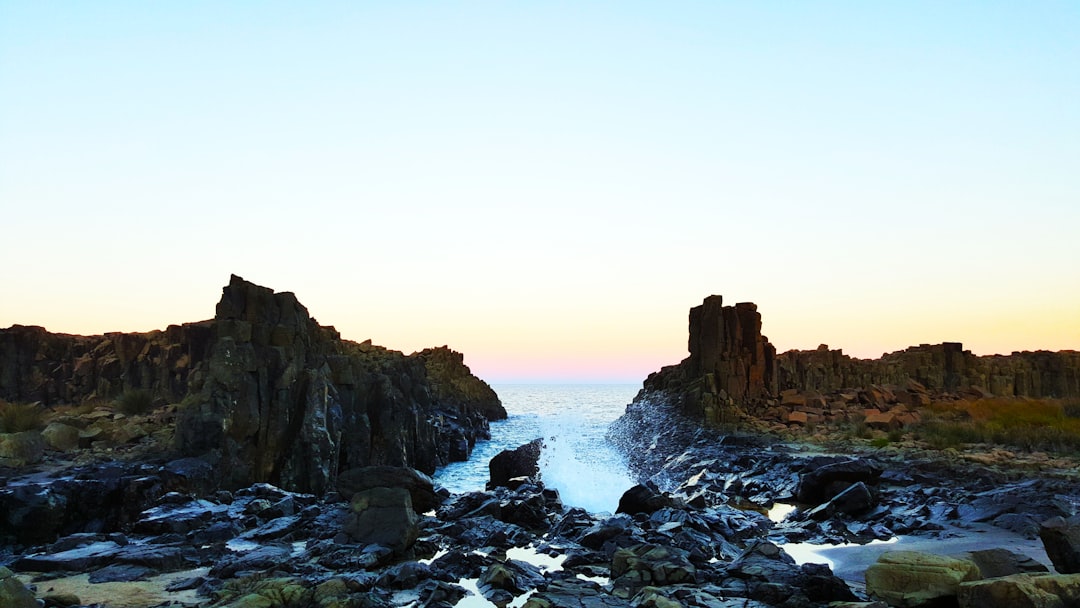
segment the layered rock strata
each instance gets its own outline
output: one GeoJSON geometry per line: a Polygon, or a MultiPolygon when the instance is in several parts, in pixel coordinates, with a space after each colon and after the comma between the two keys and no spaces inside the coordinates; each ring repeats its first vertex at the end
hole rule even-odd
{"type": "Polygon", "coordinates": [[[0,398],[12,401],[39,401],[45,405],[111,399],[132,388],[150,391],[158,403],[182,401],[175,433],[175,448],[180,454],[205,456],[215,464],[223,487],[241,487],[257,482],[270,482],[291,490],[320,493],[332,488],[338,471],[369,465],[409,466],[431,474],[438,465],[466,458],[477,440],[488,435],[488,420],[507,416],[493,390],[469,372],[461,355],[443,346],[409,356],[370,344],[343,340],[333,327],[319,325],[291,292],[278,293],[233,276],[224,290],[213,320],[172,326],[163,331],[86,337],[49,333],[38,327],[14,326],[0,332],[0,398]]]}

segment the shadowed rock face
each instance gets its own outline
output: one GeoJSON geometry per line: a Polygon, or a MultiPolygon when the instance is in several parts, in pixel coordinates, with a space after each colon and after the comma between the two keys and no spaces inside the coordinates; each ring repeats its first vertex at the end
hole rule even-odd
{"type": "Polygon", "coordinates": [[[368,465],[409,466],[430,474],[440,464],[465,458],[478,438],[488,436],[488,420],[507,416],[492,389],[469,372],[461,355],[443,346],[410,356],[373,345],[342,340],[335,328],[318,324],[290,292],[277,293],[234,276],[224,290],[213,320],[176,326],[157,332],[86,337],[51,334],[41,328],[16,326],[0,332],[0,397],[14,401],[40,400],[48,404],[114,397],[130,387],[151,390],[159,401],[183,401],[175,434],[175,448],[184,455],[207,455],[225,487],[242,487],[255,482],[269,482],[291,490],[320,493],[332,488],[338,471],[368,465]]]}

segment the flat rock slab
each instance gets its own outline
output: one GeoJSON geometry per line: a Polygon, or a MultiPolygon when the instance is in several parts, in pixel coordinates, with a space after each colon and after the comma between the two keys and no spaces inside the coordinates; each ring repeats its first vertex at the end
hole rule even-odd
{"type": "Polygon", "coordinates": [[[13,564],[14,568],[20,571],[51,572],[58,571],[85,571],[97,569],[112,563],[120,552],[121,548],[117,543],[110,541],[101,541],[77,548],[50,554],[38,554],[22,557],[13,564]]]}

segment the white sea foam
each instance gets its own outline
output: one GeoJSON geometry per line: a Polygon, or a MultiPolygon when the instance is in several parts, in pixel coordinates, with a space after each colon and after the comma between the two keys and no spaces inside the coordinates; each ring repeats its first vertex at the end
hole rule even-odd
{"type": "Polygon", "coordinates": [[[619,497],[634,483],[627,473],[624,458],[605,438],[608,425],[623,412],[637,390],[636,385],[502,385],[494,387],[508,412],[509,419],[491,424],[492,440],[477,445],[469,461],[450,465],[439,470],[435,477],[437,483],[453,492],[482,490],[488,478],[488,461],[502,450],[515,448],[537,438],[544,439],[545,448],[541,456],[541,478],[547,486],[558,489],[565,505],[583,508],[591,512],[615,511],[619,497]]]}

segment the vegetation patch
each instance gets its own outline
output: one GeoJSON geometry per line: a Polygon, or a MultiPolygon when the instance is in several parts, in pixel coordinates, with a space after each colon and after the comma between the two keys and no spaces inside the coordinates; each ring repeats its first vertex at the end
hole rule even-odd
{"type": "Polygon", "coordinates": [[[0,400],[0,432],[7,433],[15,433],[43,429],[44,409],[37,403],[25,404],[15,404],[0,400]]]}
{"type": "Polygon", "coordinates": [[[153,409],[153,396],[150,391],[139,389],[129,389],[119,396],[116,401],[116,408],[122,413],[126,415],[136,415],[146,413],[153,409]]]}
{"type": "Polygon", "coordinates": [[[1080,406],[1076,402],[1053,399],[1004,398],[983,398],[972,401],[935,402],[927,409],[924,422],[916,427],[917,436],[933,448],[940,449],[955,448],[974,443],[999,444],[1027,450],[1049,450],[1063,452],[1080,452],[1080,406]]]}

